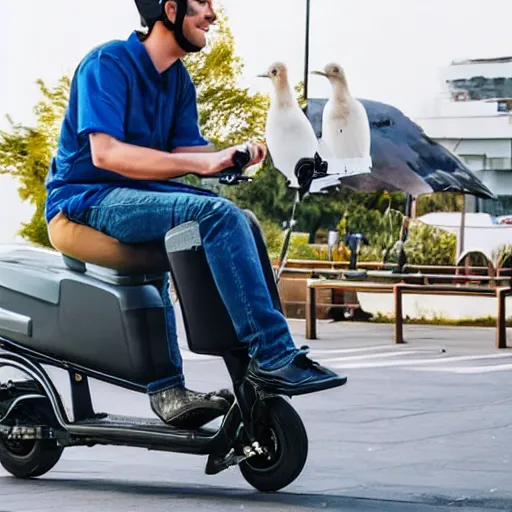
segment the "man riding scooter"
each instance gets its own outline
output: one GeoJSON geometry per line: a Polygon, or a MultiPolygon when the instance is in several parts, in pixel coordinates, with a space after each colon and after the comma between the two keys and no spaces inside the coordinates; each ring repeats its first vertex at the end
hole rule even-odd
{"type": "MultiPolygon", "coordinates": [[[[233,165],[234,147],[216,152],[199,131],[195,87],[181,59],[188,53],[200,51],[206,44],[206,34],[216,18],[211,0],[135,0],[143,23],[149,29],[147,34],[132,33],[126,41],[113,41],[95,48],[80,63],[72,80],[69,104],[62,127],[57,151],[47,178],[46,220],[49,224],[55,216],[64,214],[70,221],[87,226],[127,244],[163,241],[166,233],[174,227],[189,221],[197,221],[209,267],[240,341],[248,344],[251,359],[246,378],[267,391],[291,396],[319,391],[343,385],[346,379],[312,361],[293,342],[285,317],[273,301],[258,250],[251,219],[234,204],[210,192],[178,182],[173,179],[191,173],[202,177],[214,175],[233,165]]],[[[161,420],[173,426],[200,426],[226,413],[234,399],[230,391],[222,390],[205,394],[186,389],[177,339],[174,311],[169,295],[169,277],[160,290],[166,310],[167,336],[170,360],[174,371],[167,379],[150,383],[147,388],[152,409],[161,420]]],[[[262,146],[253,143],[251,165],[261,161],[266,153],[262,146]]]]}

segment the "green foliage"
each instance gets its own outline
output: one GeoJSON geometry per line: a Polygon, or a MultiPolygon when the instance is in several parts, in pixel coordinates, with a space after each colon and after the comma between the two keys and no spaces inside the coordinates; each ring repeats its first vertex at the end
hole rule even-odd
{"type": "Polygon", "coordinates": [[[260,223],[263,230],[268,251],[271,258],[278,258],[282,245],[284,237],[284,234],[279,225],[267,220],[265,220],[260,223]]]}
{"type": "Polygon", "coordinates": [[[267,95],[259,94],[251,94],[247,88],[240,88],[238,83],[243,71],[243,64],[240,58],[235,53],[234,39],[228,24],[228,19],[223,11],[219,9],[219,20],[207,47],[201,52],[190,54],[185,58],[185,63],[196,86],[198,100],[199,122],[204,136],[219,148],[235,145],[251,139],[264,140],[264,134],[266,115],[269,104],[269,99],[267,95]]]}
{"type": "Polygon", "coordinates": [[[42,80],[36,81],[43,98],[35,107],[34,111],[37,120],[35,127],[28,127],[21,124],[15,124],[9,117],[10,131],[0,131],[0,174],[10,174],[18,180],[19,184],[18,192],[22,200],[30,202],[35,207],[35,211],[30,221],[22,226],[19,234],[34,243],[44,246],[50,246],[44,216],[44,210],[46,194],[44,182],[57,141],[60,123],[65,111],[69,94],[70,80],[66,77],[62,77],[54,88],[48,88],[42,80]]]}
{"type": "Polygon", "coordinates": [[[309,234],[296,232],[292,234],[290,242],[290,246],[288,256],[289,259],[296,259],[311,260],[316,259],[316,254],[314,249],[309,243],[309,234]]]}
{"type": "Polygon", "coordinates": [[[418,217],[428,213],[440,211],[445,212],[458,212],[462,211],[464,201],[464,197],[462,194],[451,192],[439,192],[421,196],[417,202],[417,215],[418,217]]]}
{"type": "Polygon", "coordinates": [[[456,235],[428,225],[418,222],[412,222],[409,231],[409,237],[405,245],[408,258],[408,263],[418,265],[454,265],[456,254],[456,235]]]}

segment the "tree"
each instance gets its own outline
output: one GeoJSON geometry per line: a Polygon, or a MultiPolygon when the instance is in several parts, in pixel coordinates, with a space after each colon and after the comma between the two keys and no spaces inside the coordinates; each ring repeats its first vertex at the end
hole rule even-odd
{"type": "Polygon", "coordinates": [[[250,139],[264,140],[264,134],[266,115],[269,104],[269,99],[267,95],[259,94],[250,94],[249,89],[239,87],[238,82],[243,72],[243,64],[240,58],[236,55],[234,39],[228,24],[228,18],[220,8],[218,22],[212,37],[206,49],[201,52],[190,54],[185,58],[185,62],[196,86],[198,97],[199,121],[203,134],[218,147],[222,148],[242,143],[250,139]]]}
{"type": "Polygon", "coordinates": [[[54,88],[48,88],[42,80],[36,81],[43,98],[35,107],[36,123],[35,127],[28,127],[21,124],[15,124],[12,119],[8,117],[11,128],[10,132],[0,131],[0,174],[9,174],[16,178],[20,184],[18,190],[20,196],[23,201],[28,201],[35,206],[35,211],[31,220],[22,226],[19,234],[32,242],[45,246],[50,246],[44,215],[46,193],[44,182],[53,153],[56,147],[60,125],[67,103],[69,95],[70,82],[68,77],[62,77],[54,88]]]}

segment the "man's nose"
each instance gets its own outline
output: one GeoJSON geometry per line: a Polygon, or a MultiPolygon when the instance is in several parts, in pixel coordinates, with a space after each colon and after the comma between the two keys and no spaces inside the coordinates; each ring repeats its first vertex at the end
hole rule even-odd
{"type": "Polygon", "coordinates": [[[217,20],[217,16],[216,13],[211,5],[210,4],[209,9],[206,15],[206,19],[211,23],[213,23],[217,20]]]}

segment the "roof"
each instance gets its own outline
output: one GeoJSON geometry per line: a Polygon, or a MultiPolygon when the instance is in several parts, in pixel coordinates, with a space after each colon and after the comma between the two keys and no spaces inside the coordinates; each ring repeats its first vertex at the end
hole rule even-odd
{"type": "Polygon", "coordinates": [[[458,61],[452,61],[451,65],[461,65],[474,64],[497,63],[507,63],[512,62],[512,56],[507,56],[505,57],[484,58],[476,59],[466,59],[458,61]]]}

